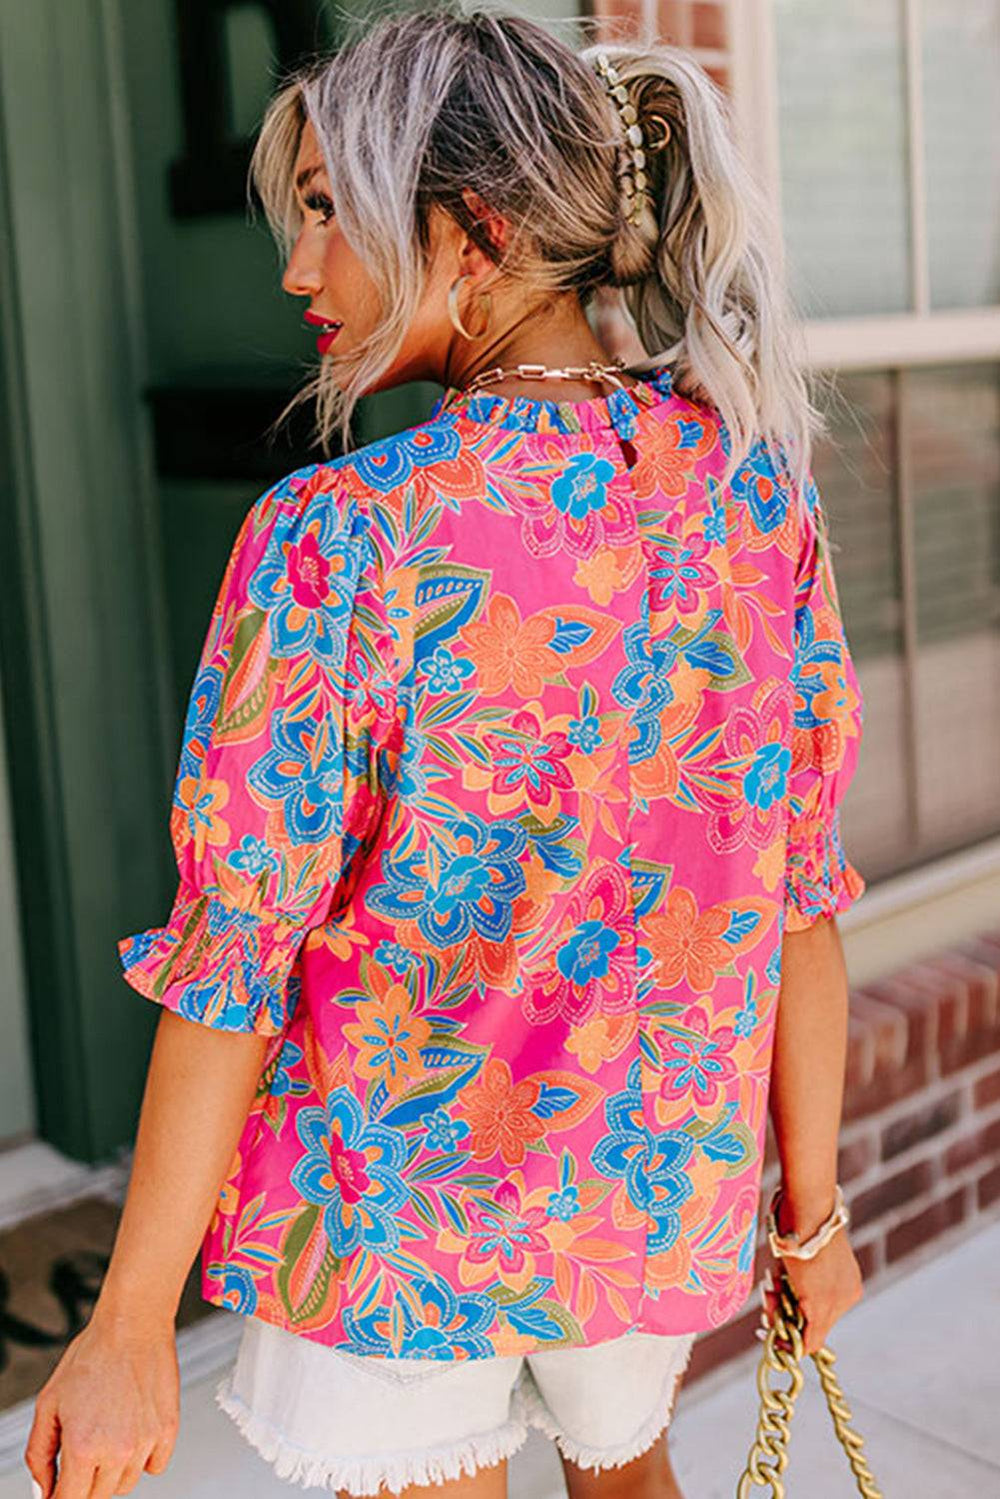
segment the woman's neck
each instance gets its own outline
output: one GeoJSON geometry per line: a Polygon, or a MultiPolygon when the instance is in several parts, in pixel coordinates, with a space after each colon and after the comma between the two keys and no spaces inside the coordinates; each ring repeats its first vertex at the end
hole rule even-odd
{"type": "MultiPolygon", "coordinates": [[[[534,307],[481,340],[469,341],[458,335],[450,351],[452,359],[446,384],[463,389],[481,372],[498,367],[508,371],[522,363],[554,368],[587,365],[594,361],[606,365],[613,362],[593,332],[579,303],[573,308],[552,307],[541,313],[534,307]]],[[[579,379],[525,378],[512,374],[485,387],[492,394],[567,401],[581,401],[608,394],[616,386],[611,380],[591,381],[579,379]]],[[[623,373],[618,377],[626,387],[637,383],[636,378],[623,373]]]]}

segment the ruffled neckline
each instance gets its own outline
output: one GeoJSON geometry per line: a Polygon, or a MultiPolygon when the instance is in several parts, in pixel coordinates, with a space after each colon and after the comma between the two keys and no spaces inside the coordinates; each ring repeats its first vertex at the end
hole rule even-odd
{"type": "Polygon", "coordinates": [[[448,387],[433,405],[429,420],[444,416],[521,431],[572,433],[612,428],[622,437],[633,436],[639,413],[671,395],[673,387],[672,369],[667,365],[653,370],[624,370],[637,377],[639,384],[625,388],[612,387],[607,393],[576,402],[491,393],[487,388],[472,392],[457,387],[448,387]]]}

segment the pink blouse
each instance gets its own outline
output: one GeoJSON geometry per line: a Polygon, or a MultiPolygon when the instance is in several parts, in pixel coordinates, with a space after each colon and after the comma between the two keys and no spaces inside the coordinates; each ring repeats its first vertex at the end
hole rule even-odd
{"type": "Polygon", "coordinates": [[[858,761],[863,706],[838,604],[823,512],[811,476],[803,526],[787,480],[759,441],[727,489],[719,484],[730,436],[715,409],[679,395],[665,367],[634,386],[577,404],[447,390],[424,422],[332,461],[304,466],[271,487],[250,507],[228,560],[190,695],[170,816],[180,882],[167,924],[118,941],[126,981],[143,995],[204,1026],[271,1036],[258,1089],[201,1248],[205,1299],[351,1353],[461,1360],[605,1341],[631,1329],[680,1335],[730,1320],[750,1296],[783,933],[848,908],[866,887],[842,848],[838,808],[858,761]]]}

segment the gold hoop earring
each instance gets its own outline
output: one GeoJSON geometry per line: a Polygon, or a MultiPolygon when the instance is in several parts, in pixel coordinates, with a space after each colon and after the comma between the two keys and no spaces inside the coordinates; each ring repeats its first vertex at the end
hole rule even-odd
{"type": "Polygon", "coordinates": [[[461,320],[458,309],[458,290],[463,282],[473,278],[467,273],[456,279],[449,288],[448,299],[448,308],[450,320],[458,332],[468,340],[473,341],[483,337],[488,330],[492,305],[490,293],[481,293],[481,303],[485,303],[484,312],[484,322],[482,328],[474,333],[466,329],[461,320]]]}
{"type": "Polygon", "coordinates": [[[663,150],[673,137],[670,123],[662,115],[652,114],[644,123],[644,132],[646,136],[645,149],[647,153],[652,154],[663,150]],[[662,127],[658,136],[654,137],[649,133],[648,126],[653,120],[662,127]]]}

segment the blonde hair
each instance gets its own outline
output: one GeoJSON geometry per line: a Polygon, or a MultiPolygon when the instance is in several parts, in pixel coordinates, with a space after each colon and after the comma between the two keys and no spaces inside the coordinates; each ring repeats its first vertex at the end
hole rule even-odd
{"type": "Polygon", "coordinates": [[[344,45],[286,78],[266,109],[249,172],[284,257],[288,256],[303,220],[291,179],[302,128],[310,119],[326,164],[339,227],[373,279],[381,302],[378,323],[369,335],[337,359],[335,380],[328,360],[280,416],[315,395],[319,441],[327,446],[336,428],[347,451],[355,403],[393,362],[423,295],[428,264],[430,210],[435,206],[451,214],[503,273],[537,290],[540,298],[573,291],[586,309],[598,286],[618,287],[652,367],[670,364],[677,393],[714,405],[724,424],[725,485],[760,437],[804,506],[813,436],[826,425],[809,397],[773,214],[737,148],[726,95],[690,55],[673,46],[604,42],[642,122],[657,114],[671,125],[667,148],[646,156],[649,197],[639,225],[628,223],[619,173],[625,143],[617,110],[594,66],[597,44],[575,49],[539,23],[478,0],[441,0],[413,9],[356,17],[344,45]],[[472,189],[510,225],[509,243],[501,254],[466,205],[462,189],[472,189]]]}

